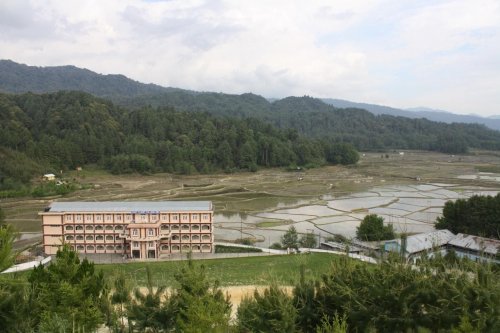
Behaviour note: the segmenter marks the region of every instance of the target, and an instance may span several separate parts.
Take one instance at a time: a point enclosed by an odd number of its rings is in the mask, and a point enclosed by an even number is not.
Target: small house
[[[384,250],[387,252],[395,252],[399,253],[404,252],[404,256],[409,260],[415,261],[421,254],[429,252],[441,252],[445,253],[448,242],[456,236],[450,231],[445,229],[431,232],[407,236],[405,244],[402,245],[402,240],[400,239],[389,240],[384,243]]]
[[[458,257],[465,258],[463,257],[476,261],[482,260],[495,262],[496,263],[500,263],[499,248],[500,250],[500,240],[492,239],[459,233],[453,239],[448,242],[448,250],[452,250],[456,253]]]
[[[54,181],[56,176],[54,174],[50,173],[48,174],[44,174],[42,178],[45,181]]]

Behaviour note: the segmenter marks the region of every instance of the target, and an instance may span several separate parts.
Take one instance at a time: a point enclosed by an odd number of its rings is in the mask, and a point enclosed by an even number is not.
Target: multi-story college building
[[[158,258],[169,253],[190,252],[212,252],[213,246],[213,210],[212,203],[208,201],[183,201],[141,202],[55,202],[38,214],[42,217],[44,252],[49,255],[53,255],[63,243],[67,243],[79,253],[94,254],[105,253],[122,254],[130,258]]]

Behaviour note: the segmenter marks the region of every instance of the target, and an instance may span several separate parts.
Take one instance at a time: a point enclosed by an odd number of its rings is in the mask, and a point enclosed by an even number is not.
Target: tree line
[[[51,94],[0,95],[0,168],[0,189],[14,188],[21,183],[28,183],[33,176],[43,172],[69,169],[88,164],[98,164],[114,173],[138,172],[142,173],[163,172],[173,172],[185,174],[245,170],[255,171],[258,167],[318,166],[326,163],[337,164],[353,164],[359,159],[358,153],[351,145],[324,139],[308,139],[300,135],[294,129],[283,130],[253,118],[240,119],[214,116],[207,113],[190,113],[169,108],[157,108],[147,107],[131,110],[118,107],[107,101],[79,92],[60,92]]]
[[[189,259],[175,275],[176,282],[169,293],[163,285],[154,285],[149,270],[145,287],[132,289],[125,275],[121,275],[109,282],[93,263],[86,259],[80,260],[77,254],[65,246],[60,249],[53,262],[48,267],[38,266],[25,277],[0,276],[0,326],[3,332],[93,332],[102,325],[109,327],[112,332],[277,332],[290,333],[403,332],[497,332],[500,328],[500,281],[496,267],[465,261],[451,261],[439,256],[431,260],[424,259],[417,268],[404,264],[395,257],[376,265],[370,265],[344,257],[336,257],[329,272],[318,279],[309,278],[302,268],[299,280],[290,290],[273,282],[265,289],[243,299],[236,311],[236,317],[231,319],[232,305],[228,294],[224,294],[217,281],[210,281],[207,277],[204,267]]]

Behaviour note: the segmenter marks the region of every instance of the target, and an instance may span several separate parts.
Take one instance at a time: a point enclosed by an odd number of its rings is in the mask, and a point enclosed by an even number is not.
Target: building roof
[[[110,202],[52,202],[48,208],[47,212],[117,212],[146,213],[161,212],[204,211],[208,211],[212,210],[212,205],[211,201],[128,201],[114,202],[108,201]]]
[[[445,229],[431,232],[418,234],[407,237],[406,248],[406,252],[410,254],[416,253],[445,245],[452,239],[456,236],[450,231]],[[395,239],[387,242],[395,242],[401,246],[401,239]]]
[[[500,246],[500,240],[491,239],[482,237],[464,234],[458,233],[456,237],[450,240],[448,244],[457,247],[475,251],[482,252],[494,255],[496,255]]]

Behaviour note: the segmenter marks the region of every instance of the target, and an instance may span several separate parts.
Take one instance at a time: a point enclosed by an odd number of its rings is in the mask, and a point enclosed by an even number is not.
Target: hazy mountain
[[[405,109],[400,109],[384,106],[374,104],[360,103],[337,99],[321,99],[326,103],[339,108],[359,108],[364,109],[374,114],[383,114],[413,118],[425,118],[429,120],[448,123],[474,123],[481,124],[496,130],[500,130],[500,116],[493,116],[488,118],[475,115],[460,115],[445,111],[422,107]]]
[[[103,75],[84,69],[73,66],[39,67],[26,65],[17,63],[10,60],[0,60],[0,91],[10,93],[22,93],[26,92],[43,93],[67,90],[83,91],[101,97],[134,96],[149,94],[154,94],[178,90],[173,88],[167,88],[153,84],[145,84],[130,79],[122,75]]]
[[[73,66],[40,67],[24,65],[8,60],[0,60],[0,92],[13,93],[33,92],[38,93],[56,92],[62,90],[70,90],[81,91],[109,99],[115,103],[130,107],[141,107],[146,105],[159,106],[171,106],[182,109],[214,111],[220,113],[240,116],[260,113],[265,118],[264,114],[271,110],[271,105],[280,101],[276,99],[268,99],[252,94],[234,95],[230,94],[206,92],[198,92],[174,88],[168,88],[153,84],[144,84],[121,75],[104,75]],[[448,123],[458,122],[483,124],[493,129],[500,130],[500,118],[496,117],[487,118],[471,115],[459,115],[447,112],[418,108],[410,111],[373,104],[358,103],[337,99],[322,99],[323,102],[338,108],[352,108],[363,109],[377,115],[383,114],[411,118],[426,118],[430,120]]]

